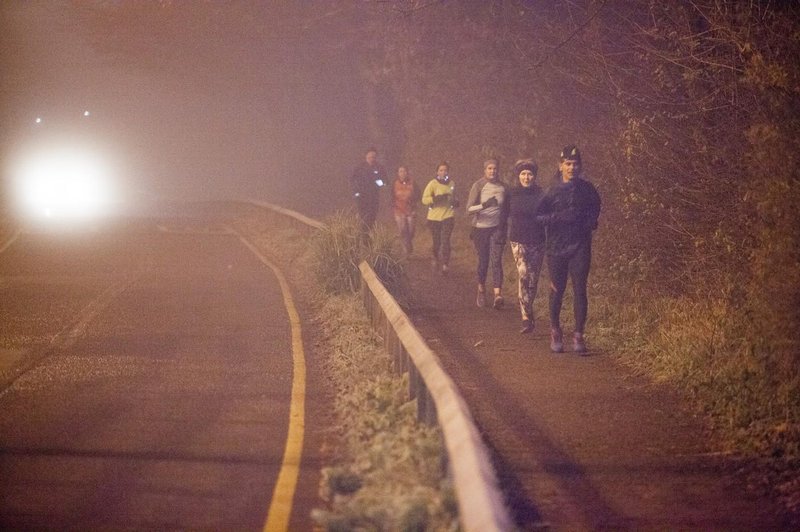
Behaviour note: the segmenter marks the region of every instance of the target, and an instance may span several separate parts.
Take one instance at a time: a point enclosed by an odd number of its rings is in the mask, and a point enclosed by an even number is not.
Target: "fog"
[[[249,6],[223,7],[219,4],[139,3],[4,2],[0,8],[2,43],[2,125],[3,173],[8,174],[6,162],[21,142],[46,134],[84,135],[97,140],[113,153],[121,168],[121,187],[127,197],[195,200],[244,198],[278,203],[316,215],[348,205],[347,176],[369,143],[353,51],[335,41],[336,31],[323,32],[325,14],[305,3],[273,8],[256,2]],[[81,115],[85,109],[92,112],[88,120]]]

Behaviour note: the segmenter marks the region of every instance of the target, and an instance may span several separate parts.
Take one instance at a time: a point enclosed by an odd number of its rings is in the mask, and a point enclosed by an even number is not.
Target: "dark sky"
[[[205,11],[179,2],[123,11],[93,11],[91,3],[3,1],[0,32],[2,41],[2,137],[4,160],[14,145],[44,130],[32,126],[35,116],[42,116],[49,131],[78,131],[101,139],[123,165],[123,183],[129,197],[160,197],[170,199],[244,198],[275,202],[316,215],[348,205],[347,176],[361,156],[368,139],[353,51],[338,41],[333,26],[326,29],[325,12],[307,2],[272,8],[260,2],[225,9],[217,2],[204,3]],[[92,110],[91,122],[80,120],[83,109]],[[105,7],[140,3],[97,2]]]

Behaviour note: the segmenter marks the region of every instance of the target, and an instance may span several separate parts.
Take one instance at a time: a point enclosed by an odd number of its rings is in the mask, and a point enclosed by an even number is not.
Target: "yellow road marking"
[[[282,463],[267,515],[267,519],[263,529],[266,532],[282,532],[287,531],[300,467],[304,433],[304,425],[306,369],[300,321],[289,287],[281,271],[240,234],[236,233],[242,243],[246,246],[266,265],[273,271],[278,280],[291,326],[292,342],[293,374],[288,433]]]

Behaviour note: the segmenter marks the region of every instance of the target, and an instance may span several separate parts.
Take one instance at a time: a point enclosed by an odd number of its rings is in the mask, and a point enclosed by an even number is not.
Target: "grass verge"
[[[800,374],[793,361],[796,348],[784,342],[786,338],[772,332],[745,303],[736,300],[727,289],[719,289],[715,298],[706,294],[674,296],[635,294],[623,301],[614,289],[619,283],[606,282],[600,268],[589,299],[593,305],[593,332],[598,345],[635,370],[657,381],[668,382],[683,392],[711,422],[720,449],[742,459],[750,473],[752,483],[776,493],[790,511],[800,511],[800,403]]]
[[[416,423],[416,403],[407,399],[407,378],[393,375],[381,340],[372,330],[357,294],[358,284],[354,271],[362,259],[370,263],[384,282],[402,296],[404,287],[403,260],[397,256],[397,243],[386,228],[378,228],[367,243],[359,242],[354,218],[342,212],[325,221],[329,228],[321,232],[300,227],[281,216],[259,208],[237,205],[234,227],[281,266],[314,310],[313,319],[323,341],[315,347],[322,352],[325,372],[333,389],[337,448],[333,460],[321,470],[320,495],[325,504],[314,510],[312,517],[319,526],[328,531],[351,530],[457,530],[458,514],[456,498],[445,472],[445,452],[439,428]]]

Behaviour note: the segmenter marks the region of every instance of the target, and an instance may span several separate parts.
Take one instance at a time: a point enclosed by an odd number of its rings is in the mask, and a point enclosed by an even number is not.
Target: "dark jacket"
[[[548,189],[539,205],[537,212],[537,220],[546,226],[547,240],[547,252],[551,255],[569,255],[582,246],[591,243],[592,231],[597,228],[601,205],[600,197],[595,187],[588,181],[580,177],[576,177],[565,183],[559,179],[554,181],[553,185]]]
[[[384,167],[378,164],[371,166],[364,162],[355,168],[350,178],[351,190],[356,200],[359,209],[364,208],[373,209],[377,211],[379,203],[379,193],[381,186],[375,182],[379,179],[384,185],[387,184],[387,176]]]
[[[517,242],[533,246],[544,245],[546,237],[544,226],[537,221],[537,211],[544,194],[543,189],[533,183],[530,187],[516,186],[510,187],[509,223],[509,234],[508,239],[512,242]]]

